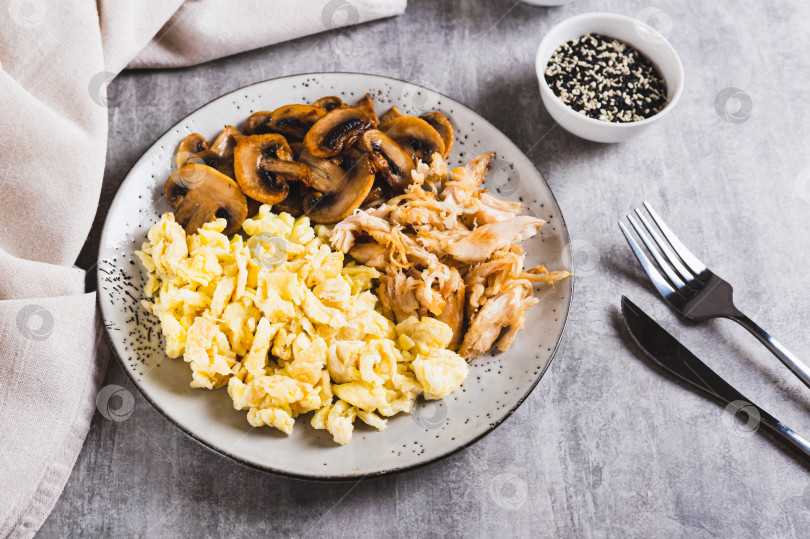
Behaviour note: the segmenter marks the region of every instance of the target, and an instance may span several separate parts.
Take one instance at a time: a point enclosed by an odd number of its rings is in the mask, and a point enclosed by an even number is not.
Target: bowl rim
[[[370,472],[333,475],[305,474],[265,465],[250,461],[210,442],[192,430],[182,425],[157,403],[144,388],[141,383],[130,371],[124,358],[119,352],[105,317],[105,306],[101,293],[96,293],[96,308],[104,327],[105,342],[121,369],[140,394],[159,415],[200,446],[229,461],[249,469],[276,476],[316,483],[342,483],[397,475],[426,467],[466,450],[493,432],[516,412],[530,396],[548,372],[552,363],[560,351],[571,317],[571,310],[576,287],[573,278],[569,278],[570,290],[565,306],[565,318],[550,353],[549,358],[528,389],[502,417],[490,423],[488,428],[470,440],[422,462]],[[474,114],[484,123],[496,131],[521,155],[525,156],[543,182],[547,185],[551,198],[558,209],[560,233],[565,249],[571,249],[570,233],[557,197],[550,187],[545,177],[531,158],[509,137],[487,118],[465,103],[444,93],[399,78],[373,73],[349,71],[325,72],[314,71],[289,74],[248,83],[211,99],[186,114],[169,127],[144,150],[129,169],[116,189],[102,227],[99,245],[103,245],[108,231],[109,212],[120,193],[123,183],[137,168],[145,158],[146,153],[181,122],[198,111],[219,100],[259,85],[307,76],[338,75],[352,75],[369,76],[407,84],[414,84],[435,93]],[[100,247],[97,258],[96,279],[97,292],[102,289],[102,251]]]
[[[668,39],[657,30],[641,20],[621,14],[606,12],[590,12],[569,17],[560,21],[547,31],[538,46],[535,59],[536,73],[539,81],[542,97],[548,96],[554,100],[556,105],[560,105],[568,116],[577,119],[587,125],[618,129],[628,129],[648,125],[658,120],[670,112],[678,102],[683,92],[685,75],[683,65],[679,55]],[[551,36],[554,31],[566,26],[583,21],[594,21],[598,20],[612,20],[642,28],[657,38],[665,53],[674,57],[677,76],[674,81],[664,78],[668,88],[671,82],[677,83],[672,87],[673,96],[662,110],[650,117],[642,120],[629,122],[608,122],[590,117],[575,110],[561,100],[551,88],[545,79],[544,72],[551,55],[540,54],[549,46]],[[657,67],[661,63],[644,52],[644,55]],[[621,40],[636,48],[636,44],[627,40]]]

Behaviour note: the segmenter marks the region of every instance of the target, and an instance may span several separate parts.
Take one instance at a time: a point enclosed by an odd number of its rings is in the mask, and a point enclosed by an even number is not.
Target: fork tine
[[[678,255],[695,275],[699,277],[709,270],[676,236],[652,207],[646,200],[643,204],[652,217],[655,223],[663,233]]]
[[[628,214],[627,218],[630,223],[660,268],[662,269],[669,280],[679,291],[683,292],[687,285],[679,277],[675,272],[670,264],[663,258],[653,242],[645,232],[643,228],[635,220],[632,215]]]
[[[627,241],[645,272],[651,280],[661,295],[679,309],[685,304],[683,299],[654,266],[643,252],[641,248],[638,244],[632,237],[627,229],[622,222],[618,223]]]
[[[640,208],[636,208],[635,212],[644,225],[647,230],[666,257],[685,281],[694,287],[699,287],[700,283],[690,271],[685,267],[676,253],[672,249],[668,242],[662,238],[656,229],[647,219]]]

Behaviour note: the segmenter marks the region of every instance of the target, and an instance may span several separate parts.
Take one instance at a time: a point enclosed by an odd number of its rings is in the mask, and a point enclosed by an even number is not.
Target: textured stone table
[[[537,165],[556,193],[575,244],[576,293],[564,342],[544,379],[511,419],[473,447],[427,468],[392,477],[341,484],[307,483],[258,473],[218,457],[184,436],[148,405],[112,359],[105,383],[123,385],[135,395],[135,412],[123,423],[97,416],[64,494],[41,531],[42,537],[89,536],[498,536],[805,536],[810,528],[810,475],[806,467],[766,434],[741,431],[718,406],[659,374],[630,347],[616,311],[620,296],[625,293],[651,313],[740,390],[801,433],[810,436],[810,392],[744,330],[725,320],[692,328],[679,322],[651,292],[615,224],[619,218],[643,200],[650,200],[707,263],[734,284],[740,307],[810,362],[810,250],[808,244],[810,205],[810,106],[807,89],[810,84],[810,4],[798,0],[767,4],[753,0],[647,2],[578,0],[562,8],[537,8],[512,2],[412,0],[404,17],[332,32],[188,69],[126,73],[111,85],[108,164],[97,222],[79,264],[89,269],[94,260],[100,227],[116,188],[137,158],[161,133],[192,110],[227,91],[263,79],[308,71],[352,71],[378,73],[422,83],[471,105],[511,137]],[[687,88],[673,115],[637,139],[614,147],[580,141],[555,126],[540,103],[534,69],[534,51],[545,30],[564,17],[597,9],[648,17],[669,34],[685,65]],[[738,96],[725,103],[725,88],[739,88]]]

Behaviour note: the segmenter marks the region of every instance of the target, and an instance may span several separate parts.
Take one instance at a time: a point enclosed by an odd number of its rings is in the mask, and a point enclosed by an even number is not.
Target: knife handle
[[[736,405],[735,414],[741,410],[746,411],[750,418],[753,414],[748,409],[753,408],[758,416],[758,421],[778,437],[783,439],[792,447],[801,453],[810,460],[810,443],[780,421],[758,406],[747,399],[741,394],[735,390],[737,394],[735,399],[728,404]],[[725,396],[721,399],[726,400]]]
[[[719,399],[726,405],[736,404],[735,416],[741,409],[753,408],[759,417],[759,422],[774,434],[785,441],[810,461],[810,443],[787,426],[750,400],[704,364],[698,360],[697,371],[693,371],[694,377],[689,378],[693,384]],[[752,414],[746,410],[746,413]]]

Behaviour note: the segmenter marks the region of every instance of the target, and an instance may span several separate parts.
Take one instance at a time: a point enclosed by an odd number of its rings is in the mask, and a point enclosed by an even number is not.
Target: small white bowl
[[[668,114],[678,102],[684,86],[684,70],[678,54],[662,34],[642,21],[630,17],[609,13],[587,13],[563,20],[548,32],[539,45],[536,57],[536,67],[542,101],[553,119],[566,130],[579,137],[592,141],[606,143],[622,142],[636,135]],[[668,103],[660,112],[649,118],[635,122],[617,123],[594,119],[572,109],[556,96],[545,79],[545,69],[553,53],[560,45],[589,33],[600,34],[620,40],[636,48],[652,62],[666,82]]]

